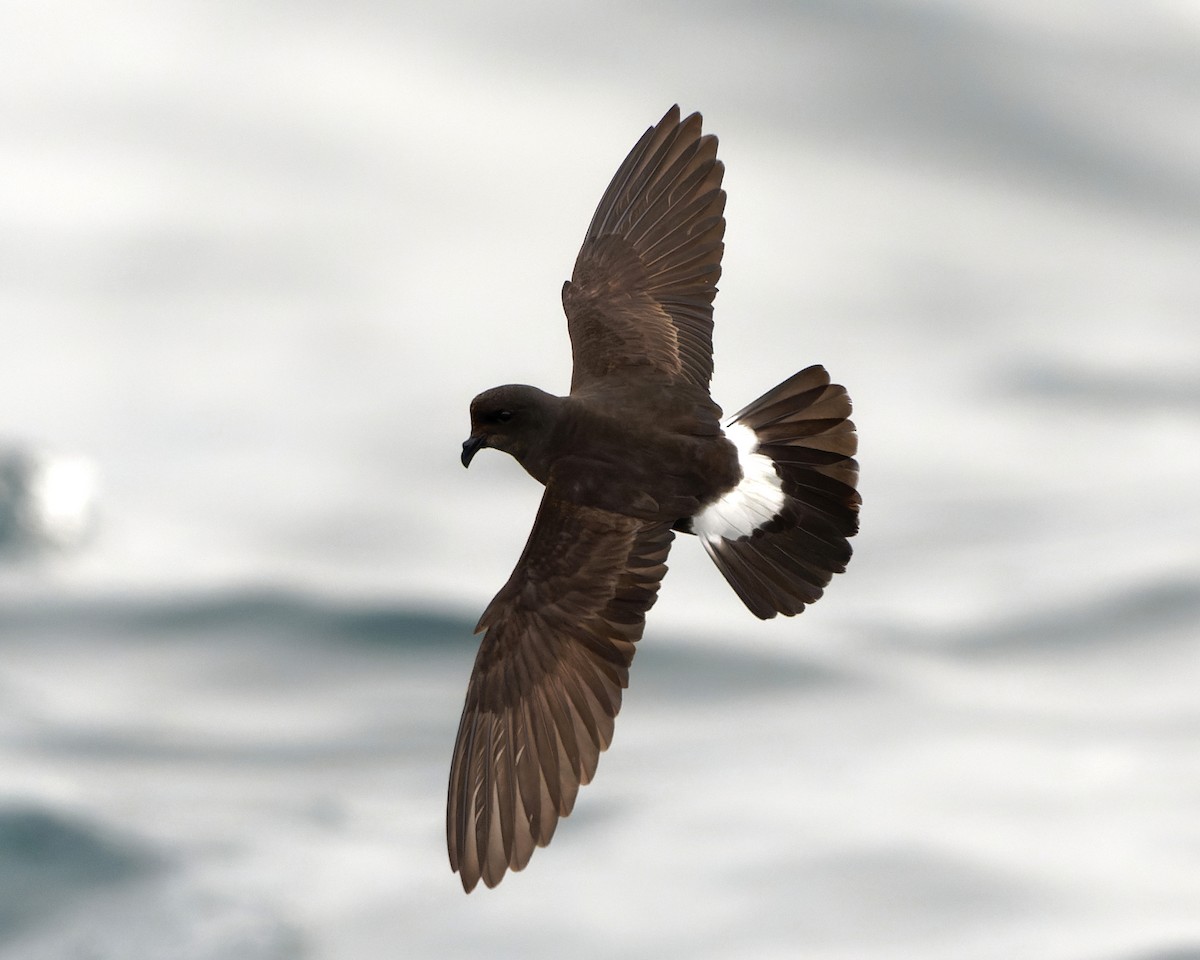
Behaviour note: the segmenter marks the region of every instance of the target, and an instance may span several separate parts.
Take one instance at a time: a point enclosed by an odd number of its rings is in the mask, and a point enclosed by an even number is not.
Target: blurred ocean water
[[[1112,631],[1070,636],[1083,611],[978,638],[969,649],[932,651],[882,642],[848,651],[759,651],[697,644],[657,631],[640,654],[613,750],[550,849],[488,896],[463,897],[443,863],[442,812],[446,757],[472,652],[469,621],[400,607],[348,605],[275,592],[169,600],[14,605],[2,627],[5,801],[0,810],[0,957],[336,957],[405,955],[555,955],[565,941],[578,956],[786,956],[797,947],[828,957],[1193,956],[1200,783],[1194,628],[1200,596],[1195,588],[1110,605]]]
[[[1186,4],[881,3],[567,7],[553,4],[434,6],[130,3],[116,6],[9,4],[0,17],[0,462],[29,465],[29,451],[56,450],[83,470],[38,487],[24,465],[0,485],[0,960],[628,956],[1099,960],[1200,959],[1200,127],[1200,15]],[[540,491],[500,456],[457,464],[471,395],[506,380],[566,390],[570,355],[557,295],[599,192],[635,137],[672,102],[703,111],[728,167],[728,250],[717,308],[715,396],[731,410],[800,367],[820,361],[851,390],[862,440],[864,515],[851,570],[800,620],[760,624],[746,613],[695,544],[681,538],[635,666],[612,750],[550,847],[497,889],[464,897],[444,858],[442,817],[448,757],[475,646],[471,625],[518,557]]]

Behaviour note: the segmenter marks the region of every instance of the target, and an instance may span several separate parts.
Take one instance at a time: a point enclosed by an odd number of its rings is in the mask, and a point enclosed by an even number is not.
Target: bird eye
[[[498,422],[505,423],[510,421],[514,414],[508,410],[501,410],[496,412],[495,419]]]

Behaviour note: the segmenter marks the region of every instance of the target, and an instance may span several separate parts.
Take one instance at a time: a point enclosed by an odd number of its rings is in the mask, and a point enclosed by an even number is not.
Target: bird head
[[[551,431],[562,399],[529,385],[505,385],[488,390],[475,397],[470,406],[471,435],[462,445],[462,462],[465,468],[480,449],[487,447],[507,452],[530,471],[529,458],[538,450]]]

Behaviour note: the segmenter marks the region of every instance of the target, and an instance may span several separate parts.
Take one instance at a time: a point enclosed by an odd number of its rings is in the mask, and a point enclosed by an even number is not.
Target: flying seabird
[[[570,394],[560,398],[528,385],[504,385],[479,394],[470,405],[471,431],[461,450],[464,467],[485,446],[509,453],[546,488],[529,538],[510,578],[484,611],[475,632],[484,631],[466,695],[450,771],[447,822],[449,861],[469,893],[481,879],[489,888],[526,865],[535,847],[548,845],[559,819],[571,813],[579,787],[593,779],[600,753],[609,746],[634,650],[656,596],[675,531],[696,535],[748,610],[760,618],[799,614],[847,564],[858,523],[856,436],[848,393],[818,365],[800,371],[727,419],[708,393],[712,369],[712,309],[723,251],[725,193],[715,135],[702,135],[699,112],[682,120],[676,105],[635,144],[601,198],[562,296],[574,358]]]

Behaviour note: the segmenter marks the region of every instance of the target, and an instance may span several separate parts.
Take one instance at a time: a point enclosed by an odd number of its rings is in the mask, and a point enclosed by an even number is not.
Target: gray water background
[[[228,3],[8,4],[0,13],[0,438],[89,457],[99,472],[97,528],[82,548],[0,565],[0,958],[738,957],[1191,960],[1200,956],[1200,505],[1200,15],[1191,4],[942,3],[401,5]],[[597,197],[634,138],[673,102],[703,111],[728,167],[728,248],[717,308],[715,396],[731,410],[807,363],[822,362],[852,391],[862,443],[864,522],[851,570],[801,619],[762,624],[749,617],[693,542],[680,542],[636,664],[613,749],[550,848],[496,890],[465,897],[444,861],[442,809],[447,760],[473,652],[472,623],[518,556],[540,492],[501,456],[457,464],[471,395],[506,380],[566,390],[570,355],[557,297]]]

